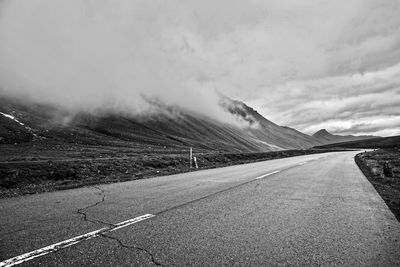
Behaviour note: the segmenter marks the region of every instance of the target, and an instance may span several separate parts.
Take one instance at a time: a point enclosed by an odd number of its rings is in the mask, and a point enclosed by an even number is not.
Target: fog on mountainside
[[[102,114],[106,113],[136,115],[152,114],[155,108],[150,102],[159,102],[171,106],[178,106],[213,118],[222,122],[240,125],[230,113],[225,111],[219,104],[220,98],[217,88],[200,81],[201,77],[196,66],[189,66],[190,62],[185,62],[185,51],[180,50],[169,37],[159,31],[168,25],[169,17],[161,17],[157,20],[151,21],[137,19],[142,8],[145,12],[155,11],[151,4],[142,6],[138,3],[110,4],[103,2],[59,1],[43,1],[41,6],[29,1],[22,3],[11,1],[2,1],[0,5],[1,12],[0,19],[0,96],[11,97],[36,104],[47,104],[59,107],[71,113],[88,112],[92,114]]]

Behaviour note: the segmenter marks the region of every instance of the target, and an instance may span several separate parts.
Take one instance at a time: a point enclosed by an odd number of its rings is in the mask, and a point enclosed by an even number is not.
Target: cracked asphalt
[[[316,155],[310,155],[248,164],[129,182],[104,185],[0,200],[0,261],[4,260],[105,227],[114,227],[117,223],[150,213],[156,216],[140,222],[97,237],[25,262],[18,266],[217,266],[400,266],[400,225],[383,201],[359,170],[352,159],[357,152],[339,152]],[[261,179],[254,179],[277,170],[281,171]]]

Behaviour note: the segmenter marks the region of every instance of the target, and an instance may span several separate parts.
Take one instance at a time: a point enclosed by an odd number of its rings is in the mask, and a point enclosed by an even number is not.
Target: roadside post
[[[189,158],[189,165],[190,163],[189,167],[192,168],[192,147],[190,147]]]

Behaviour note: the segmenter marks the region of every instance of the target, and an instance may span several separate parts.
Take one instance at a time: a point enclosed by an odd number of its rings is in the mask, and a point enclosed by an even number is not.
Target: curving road
[[[152,266],[156,265],[199,266],[281,266],[400,266],[400,224],[355,164],[353,157],[358,152],[338,152],[274,160],[129,182],[120,183],[0,200],[0,266]]]

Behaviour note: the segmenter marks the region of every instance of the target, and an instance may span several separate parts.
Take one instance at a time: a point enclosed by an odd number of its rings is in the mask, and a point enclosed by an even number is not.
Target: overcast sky
[[[341,1],[323,0],[306,1],[292,0],[186,0],[177,1],[159,0],[79,0],[0,0],[0,93],[25,97],[44,102],[59,103],[72,108],[125,108],[138,111],[144,106],[141,96],[155,96],[168,103],[181,105],[210,115],[221,114],[216,104],[218,92],[243,101],[254,107],[267,118],[281,125],[287,125],[310,134],[323,127],[334,133],[352,134],[400,135],[400,0],[345,0]]]

